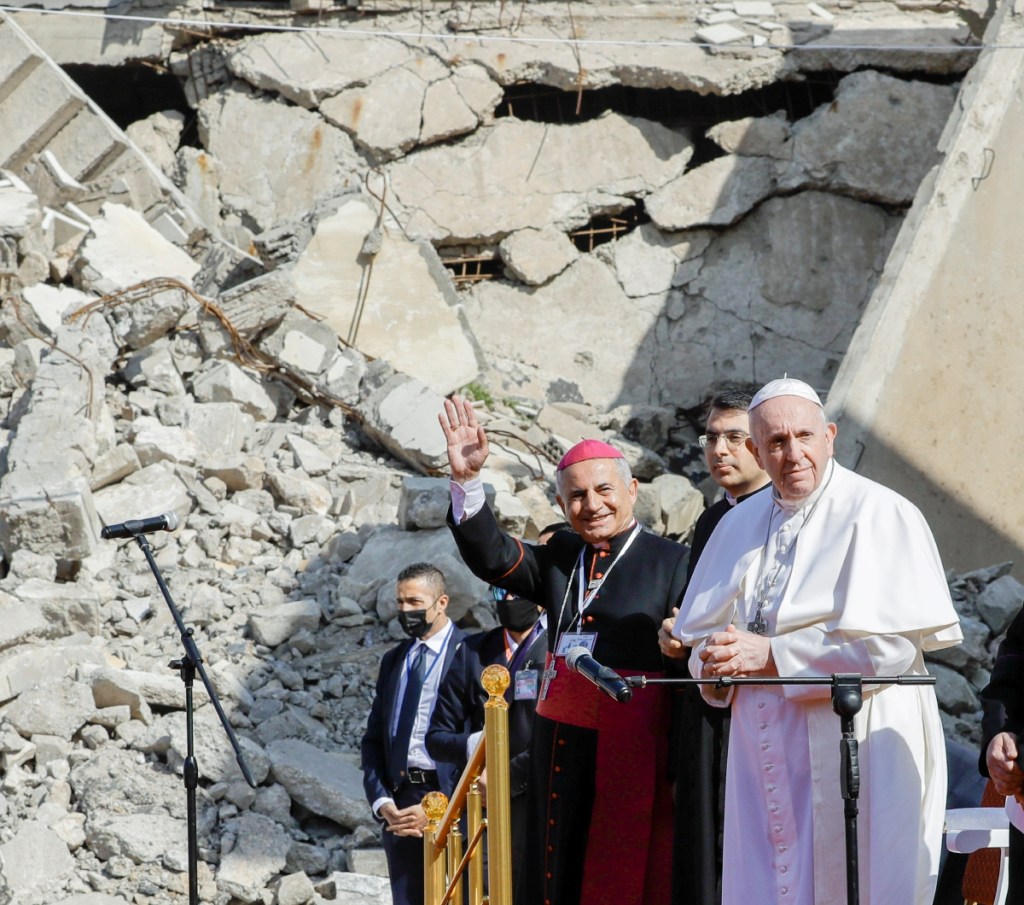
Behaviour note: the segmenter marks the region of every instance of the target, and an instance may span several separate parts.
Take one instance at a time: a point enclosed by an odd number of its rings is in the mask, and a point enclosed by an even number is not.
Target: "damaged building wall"
[[[1024,378],[1024,361],[1017,348],[1024,331],[1019,216],[1021,202],[1020,149],[1024,143],[1024,78],[1018,56],[998,49],[1018,45],[1024,35],[1021,3],[1005,3],[986,36],[987,49],[965,84],[962,102],[943,139],[944,164],[921,188],[912,213],[887,265],[883,282],[855,337],[833,389],[829,408],[841,423],[837,452],[847,464],[913,498],[928,516],[947,565],[964,569],[996,558],[1021,563],[1024,552],[1024,499],[1001,457],[970,433],[1016,423],[1017,389]]]

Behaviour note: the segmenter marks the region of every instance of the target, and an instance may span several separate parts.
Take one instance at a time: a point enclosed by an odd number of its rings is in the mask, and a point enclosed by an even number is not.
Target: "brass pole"
[[[477,844],[472,851],[469,866],[469,899],[470,905],[482,905],[484,894],[483,867],[483,844]],[[482,796],[477,782],[474,781],[468,794],[467,799],[468,839],[472,840],[476,839],[484,824],[482,813]]]
[[[426,794],[421,803],[428,820],[423,836],[424,869],[424,905],[439,905],[445,889],[445,862],[444,849],[438,850],[435,844],[439,823],[444,816],[447,806],[447,798],[443,793],[435,791]]]
[[[489,905],[512,905],[510,795],[508,718],[508,705],[503,695],[510,682],[509,672],[505,667],[495,664],[485,668],[481,676],[481,684],[490,696],[485,705],[485,723],[487,788],[488,888]]]
[[[450,896],[448,901],[461,905],[463,881],[458,869],[463,857],[463,839],[457,820],[450,832],[446,847],[447,855],[447,874],[450,891],[445,893]]]

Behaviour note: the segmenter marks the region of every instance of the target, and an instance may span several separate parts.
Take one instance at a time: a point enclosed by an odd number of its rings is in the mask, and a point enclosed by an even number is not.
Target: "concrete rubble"
[[[504,526],[529,540],[559,516],[549,482],[560,454],[583,435],[619,444],[640,481],[638,513],[652,530],[684,541],[713,489],[696,443],[707,388],[725,381],[761,381],[788,370],[827,390],[919,186],[939,160],[937,142],[972,59],[970,16],[872,3],[749,2],[656,4],[650,17],[618,3],[577,8],[574,26],[554,4],[412,12],[388,1],[359,11],[335,0],[311,28],[305,12],[236,7],[232,30],[220,36],[217,10],[202,9],[209,32],[190,22],[201,4],[168,2],[159,8],[190,24],[153,25],[139,3],[139,21],[66,20],[26,10],[0,19],[0,120],[19,126],[0,135],[0,696],[0,897],[22,905],[178,905],[186,901],[183,684],[168,664],[183,655],[176,626],[137,546],[99,539],[101,525],[174,511],[180,528],[149,535],[155,558],[199,648],[258,786],[245,784],[204,688],[195,685],[201,900],[224,904],[389,903],[377,829],[361,792],[357,753],[381,653],[399,637],[392,583],[404,564],[430,559],[449,576],[450,614],[471,629],[495,625],[486,587],[464,568],[446,526],[445,446],[436,419],[447,393],[470,394],[492,438],[486,493]],[[948,735],[977,742],[978,703],[996,644],[1024,597],[1007,564],[950,577],[968,643],[933,660]],[[147,111],[122,130],[60,67],[118,67],[139,60],[171,74],[184,109]],[[617,98],[583,116],[571,111],[594,97]],[[711,95],[727,114],[694,114]],[[931,52],[904,49],[909,30]]]

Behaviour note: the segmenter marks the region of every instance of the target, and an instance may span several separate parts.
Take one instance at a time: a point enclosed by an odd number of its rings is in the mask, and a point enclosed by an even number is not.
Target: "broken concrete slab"
[[[489,366],[482,379],[494,394],[525,395],[553,401],[588,402],[601,409],[625,402],[657,402],[648,395],[654,332],[664,301],[658,297],[640,303],[627,297],[611,269],[595,256],[583,256],[549,284],[526,291],[520,286],[494,282],[479,285],[466,300],[466,316],[476,336],[480,338]],[[542,308],[547,315],[540,321],[533,314]],[[582,307],[574,300],[588,298],[588,306]],[[574,336],[573,343],[565,343],[564,336]],[[632,352],[625,357],[621,351],[628,348]]]
[[[10,840],[0,846],[0,878],[4,881],[0,886],[8,891],[16,902],[42,901],[62,888],[65,881],[74,871],[76,862],[68,850],[66,843],[52,830],[35,821],[28,821],[17,828]]]
[[[665,230],[681,230],[704,226],[724,227],[732,224],[776,191],[776,166],[774,161],[768,158],[731,155],[718,158],[689,171],[652,194],[645,206],[655,224]]]
[[[267,749],[271,764],[271,776],[286,789],[293,800],[313,812],[349,829],[359,826],[374,826],[374,819],[362,789],[362,773],[358,766],[345,756],[323,750],[303,741],[289,739],[272,742]]]
[[[204,147],[220,164],[220,194],[225,207],[251,222],[256,232],[279,223],[301,218],[321,200],[345,192],[358,184],[364,165],[349,136],[317,115],[272,99],[237,90],[228,90],[203,100],[199,106],[200,131]],[[264,177],[254,181],[247,176],[255,165]]]
[[[223,360],[206,362],[192,377],[192,389],[197,401],[207,403],[234,403],[257,421],[271,421],[277,414],[277,404],[261,383],[233,362]]]
[[[561,230],[550,227],[543,229],[524,229],[513,233],[501,241],[499,250],[502,260],[515,277],[530,285],[541,285],[563,271],[579,257],[579,251],[565,233]]]
[[[53,735],[70,741],[97,709],[89,686],[71,679],[62,679],[28,689],[3,709],[3,717],[24,737],[28,738],[36,734]]]
[[[926,173],[942,159],[937,143],[953,106],[957,91],[955,86],[908,80],[872,71],[856,72],[840,80],[835,100],[792,126],[792,162],[780,176],[780,185],[786,189],[805,184],[842,192],[888,204],[910,204]]]
[[[565,126],[501,119],[492,126],[482,127],[456,147],[430,148],[387,166],[397,214],[408,232],[441,242],[496,241],[517,230],[557,226],[565,230],[583,226],[596,214],[620,211],[632,205],[631,199],[652,192],[682,173],[694,150],[690,141],[683,135],[651,121],[608,113],[597,119]],[[493,180],[493,173],[503,173],[501,181]]]
[[[496,107],[502,96],[501,88],[490,79],[485,69],[477,64],[462,65],[453,72],[432,54],[418,54],[403,65],[379,74],[361,85],[350,87],[320,102],[320,109],[326,119],[349,132],[360,146],[364,147],[378,159],[391,159],[411,149],[473,131]]]
[[[706,135],[727,153],[748,156],[762,156],[788,160],[792,155],[792,149],[789,144],[791,132],[785,111],[780,111],[769,116],[759,117],[750,117],[716,124],[707,131]]]
[[[297,304],[321,317],[341,337],[367,355],[387,360],[393,367],[417,378],[440,393],[448,393],[473,380],[478,370],[475,352],[459,320],[457,297],[433,247],[428,242],[413,242],[377,224],[377,212],[367,199],[356,198],[342,204],[335,213],[321,220],[313,237],[297,261],[293,274]],[[377,229],[380,249],[371,255],[363,252],[368,236]],[[438,348],[446,350],[443,356],[436,355]]]
[[[42,214],[39,202],[31,188],[14,173],[6,170],[0,170],[0,235],[21,238],[40,221]]]
[[[118,857],[124,857],[136,864],[155,863],[162,864],[172,870],[183,870],[188,868],[187,841],[187,825],[185,821],[165,814],[157,813],[138,813],[134,814],[112,815],[99,820],[88,820],[86,831],[86,839],[90,849],[100,860],[105,861]]]
[[[222,856],[217,874],[217,887],[224,893],[248,903],[260,901],[263,889],[271,879],[284,869],[288,851],[292,843],[290,836],[279,824],[267,817],[246,811],[240,816],[234,848]]]
[[[443,397],[434,390],[418,380],[396,373],[360,402],[359,410],[363,420],[363,428],[368,436],[397,458],[428,475],[440,469],[447,463],[447,452],[443,434],[438,427],[436,419],[443,406]]]
[[[191,510],[192,502],[188,489],[175,473],[170,463],[159,462],[131,474],[119,484],[103,488],[92,496],[96,511],[103,524],[116,524],[132,518],[142,518],[174,510],[183,521]]]
[[[125,130],[127,135],[141,153],[145,155],[162,171],[169,176],[173,173],[176,162],[175,152],[178,147],[182,130],[185,124],[185,116],[180,112],[173,109],[154,113],[143,119],[131,123]]]
[[[71,269],[77,288],[99,294],[110,293],[150,279],[171,278],[189,284],[200,268],[199,263],[165,238],[137,212],[123,205],[107,202],[102,207],[100,214],[90,222],[90,231],[72,262]]]
[[[333,34],[276,33],[256,35],[238,42],[226,55],[227,68],[235,75],[258,88],[277,93],[300,105],[311,109],[317,107],[323,99],[335,95],[349,87],[371,81],[377,76],[404,65],[415,53],[403,41],[384,37],[377,37],[354,41],[349,36]],[[316,51],[311,54],[311,43],[315,44]]]
[[[297,600],[264,607],[250,612],[248,622],[249,629],[254,639],[259,643],[272,648],[284,643],[296,633],[302,631],[314,632],[319,627],[322,615],[320,607],[315,599]]]

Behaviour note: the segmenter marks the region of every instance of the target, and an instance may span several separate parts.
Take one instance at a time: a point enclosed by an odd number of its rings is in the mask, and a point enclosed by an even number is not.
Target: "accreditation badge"
[[[560,635],[556,652],[556,656],[565,657],[570,650],[577,647],[585,647],[591,654],[596,644],[597,633],[591,632],[577,632],[573,633],[567,632]]]
[[[539,680],[539,672],[535,669],[522,669],[515,672],[514,683],[514,700],[536,700],[538,696]]]

